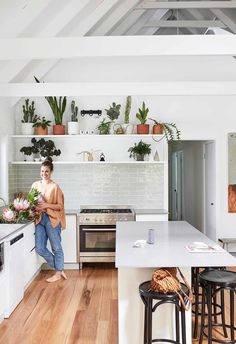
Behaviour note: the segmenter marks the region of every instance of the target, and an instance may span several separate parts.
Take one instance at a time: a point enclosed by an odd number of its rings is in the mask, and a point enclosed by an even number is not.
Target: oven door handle
[[[96,232],[100,231],[98,232],[106,232],[104,231],[108,232],[112,231],[116,231],[116,228],[103,228],[97,227],[95,228],[82,228],[82,230],[86,232],[87,231],[92,232],[92,231]]]

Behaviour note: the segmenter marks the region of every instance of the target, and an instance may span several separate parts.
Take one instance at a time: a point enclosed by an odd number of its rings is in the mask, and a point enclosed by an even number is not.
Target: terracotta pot
[[[45,129],[41,127],[36,127],[35,130],[35,134],[38,135],[48,135],[48,128],[46,127]]]
[[[149,124],[138,124],[137,127],[137,134],[149,134]]]
[[[53,134],[56,135],[65,135],[65,126],[63,125],[53,125]]]
[[[163,134],[163,128],[160,124],[157,124],[153,125],[153,134]]]

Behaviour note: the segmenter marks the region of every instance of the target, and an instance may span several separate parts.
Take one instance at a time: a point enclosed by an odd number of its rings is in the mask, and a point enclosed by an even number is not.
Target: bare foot
[[[61,279],[61,272],[57,271],[53,276],[45,280],[49,283],[51,283],[57,281]]]
[[[67,277],[64,271],[61,272],[61,277],[63,277],[66,281],[67,279]]]

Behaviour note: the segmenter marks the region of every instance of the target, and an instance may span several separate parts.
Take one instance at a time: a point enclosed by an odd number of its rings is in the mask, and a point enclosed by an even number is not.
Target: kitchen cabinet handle
[[[30,250],[31,253],[34,249],[35,251],[35,247],[34,247]]]

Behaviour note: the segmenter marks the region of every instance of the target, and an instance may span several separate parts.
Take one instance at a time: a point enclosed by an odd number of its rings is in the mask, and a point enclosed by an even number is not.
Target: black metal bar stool
[[[236,290],[236,272],[224,270],[213,270],[209,271],[200,272],[199,277],[200,283],[202,287],[202,307],[200,336],[199,343],[201,344],[204,336],[208,338],[208,343],[216,342],[221,343],[236,343],[235,334],[236,329],[234,317],[235,308],[234,306],[235,298],[234,294]],[[217,323],[217,317],[213,319],[212,314],[213,299],[215,298],[218,292],[221,296],[221,323]],[[225,313],[224,309],[225,307],[224,296],[225,290],[229,290],[230,302],[229,309],[230,307],[230,324],[225,324]],[[221,339],[219,338],[213,337],[213,327],[223,326],[223,332],[222,336],[226,337]],[[230,338],[229,340],[226,328],[230,329]],[[207,314],[205,312],[205,306],[207,306]],[[207,325],[205,323],[205,319],[207,315]],[[204,331],[207,327],[209,332]]]
[[[164,342],[180,344],[186,344],[186,329],[185,314],[185,310],[180,301],[177,293],[165,293],[167,294],[151,291],[150,288],[150,281],[147,281],[139,285],[139,290],[140,296],[145,306],[144,317],[144,344],[150,344],[154,342]],[[156,311],[157,307],[163,304],[173,304],[175,307],[175,340],[171,339],[152,339],[152,313]],[[189,295],[189,291],[185,285],[181,283],[181,287],[186,294]],[[179,312],[181,316],[181,324],[182,342],[180,342],[180,321]],[[158,301],[153,305],[154,300]]]
[[[199,267],[196,267],[192,268],[192,286],[194,298],[192,312],[194,315],[193,340],[197,338],[198,326],[198,317],[202,315],[201,314],[200,306],[202,303],[202,295],[201,290],[200,292],[201,287],[199,279],[200,268]],[[222,304],[224,304],[224,295],[222,292],[220,296],[221,297],[219,303],[217,303],[216,295],[214,296],[213,305],[213,311],[212,316],[214,317],[214,321],[217,322],[217,316],[220,315],[222,316],[222,324],[224,332],[225,333],[226,332],[224,320],[225,316],[224,311],[224,307],[222,307]],[[204,273],[205,271],[216,270],[225,270],[225,267],[204,267]],[[207,316],[207,312],[205,315]]]

